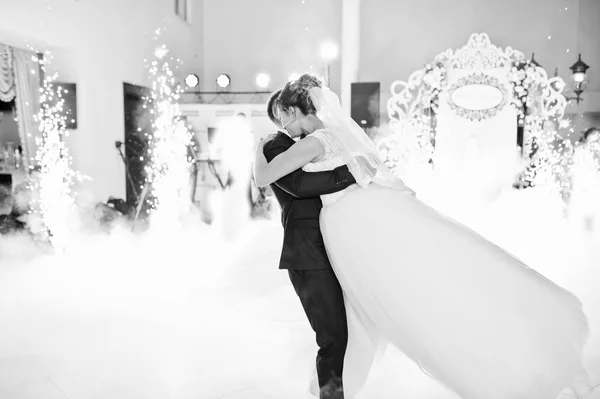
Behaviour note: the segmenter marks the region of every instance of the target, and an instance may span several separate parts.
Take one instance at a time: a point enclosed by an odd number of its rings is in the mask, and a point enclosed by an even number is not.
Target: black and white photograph
[[[600,399],[600,0],[0,0],[0,399]]]

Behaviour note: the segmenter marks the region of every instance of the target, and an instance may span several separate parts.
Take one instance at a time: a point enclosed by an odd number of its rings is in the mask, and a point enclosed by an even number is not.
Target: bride
[[[255,181],[261,188],[300,168],[312,172],[333,169],[347,163],[358,184],[339,193],[322,196],[323,207],[320,223],[328,254],[349,305],[364,324],[360,326],[349,324],[349,347],[368,348],[370,343],[353,345],[352,340],[370,340],[376,343],[379,336],[392,343],[427,373],[464,399],[555,399],[563,388],[571,388],[579,399],[593,390],[582,364],[582,351],[588,335],[588,325],[579,299],[542,276],[511,255],[467,228],[432,209],[419,200],[383,164],[372,141],[341,109],[337,96],[310,75],[304,75],[297,80],[288,83],[280,94],[278,107],[281,124],[294,136],[301,132],[308,136],[268,163],[261,151],[268,139],[258,145],[255,163]],[[360,366],[347,359],[362,359],[348,352],[344,370],[345,393],[354,376],[361,382]]]

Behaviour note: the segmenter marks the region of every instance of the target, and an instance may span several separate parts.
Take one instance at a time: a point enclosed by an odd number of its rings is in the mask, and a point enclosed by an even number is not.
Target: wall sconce
[[[587,71],[590,67],[581,60],[581,54],[579,54],[578,61],[570,67],[572,74],[572,78],[574,85],[573,93],[574,92],[576,96],[574,97],[566,97],[568,101],[572,100],[576,100],[578,105],[582,100],[581,95],[584,92],[588,82],[587,79]]]

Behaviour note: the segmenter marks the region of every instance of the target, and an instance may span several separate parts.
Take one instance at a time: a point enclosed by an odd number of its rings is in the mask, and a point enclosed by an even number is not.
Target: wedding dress
[[[346,398],[351,399],[365,381],[379,338],[389,341],[420,366],[423,371],[465,399],[554,399],[568,386],[580,394],[591,388],[588,377],[581,363],[583,349],[588,333],[587,320],[576,297],[528,267],[511,255],[471,230],[439,213],[408,193],[372,185],[366,188],[355,185],[339,193],[322,196],[321,228],[330,260],[344,292],[348,308],[349,340],[343,375]],[[335,136],[330,129],[322,129],[310,134],[324,145],[325,155],[319,160],[304,166],[304,171],[313,172],[333,169],[344,163],[333,141]]]

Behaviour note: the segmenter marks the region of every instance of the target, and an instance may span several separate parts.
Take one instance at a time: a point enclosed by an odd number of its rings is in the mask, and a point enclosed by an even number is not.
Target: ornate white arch
[[[477,72],[496,69],[506,69],[509,74],[508,78],[512,86],[512,94],[503,98],[510,98],[510,105],[516,108],[519,115],[519,123],[524,126],[525,134],[524,153],[527,157],[531,152],[532,145],[539,147],[538,154],[539,162],[552,170],[551,174],[556,174],[557,161],[556,150],[544,145],[556,140],[543,131],[549,121],[558,125],[562,121],[567,103],[563,93],[565,85],[560,77],[549,78],[545,70],[526,58],[523,53],[510,47],[502,49],[492,44],[488,35],[484,33],[474,33],[469,39],[466,45],[456,50],[449,49],[439,54],[423,68],[412,73],[406,82],[399,80],[392,83],[391,88],[392,95],[387,104],[388,115],[390,120],[390,134],[379,141],[379,147],[391,168],[404,177],[408,169],[427,167],[431,160],[435,149],[436,115],[439,108],[440,94],[448,94],[454,87],[448,87],[448,71],[455,69],[470,70],[474,73],[470,77],[476,82]],[[464,114],[465,117],[481,120],[498,109],[492,108]],[[507,104],[499,103],[498,108]]]

